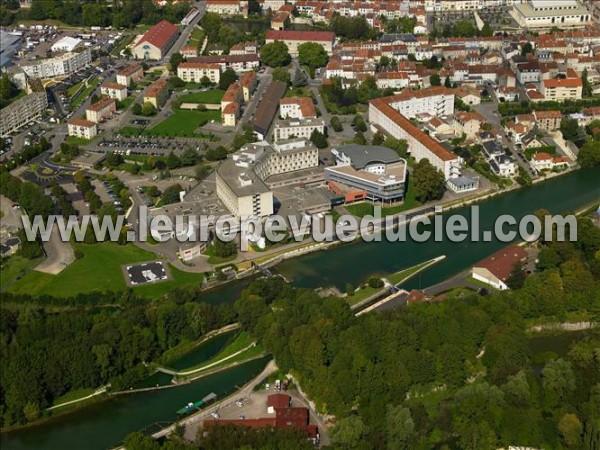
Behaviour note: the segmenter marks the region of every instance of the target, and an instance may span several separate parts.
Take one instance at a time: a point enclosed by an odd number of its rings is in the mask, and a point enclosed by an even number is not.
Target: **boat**
[[[202,406],[216,399],[217,395],[215,393],[211,393],[205,397],[201,400],[195,402],[191,402],[182,408],[175,412],[179,415],[184,415],[189,414],[197,410],[201,409]]]

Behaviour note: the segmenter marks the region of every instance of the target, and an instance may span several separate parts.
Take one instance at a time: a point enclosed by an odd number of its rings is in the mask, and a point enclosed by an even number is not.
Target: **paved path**
[[[63,242],[56,224],[54,224],[49,241],[43,243],[44,250],[46,254],[47,258],[35,268],[35,270],[53,275],[57,275],[76,259],[72,248],[69,242]]]
[[[87,396],[77,399],[69,401],[47,408],[48,411],[51,410],[80,402],[81,402],[94,397],[102,394],[106,392],[107,390],[107,386],[103,386],[95,391],[95,392]]]

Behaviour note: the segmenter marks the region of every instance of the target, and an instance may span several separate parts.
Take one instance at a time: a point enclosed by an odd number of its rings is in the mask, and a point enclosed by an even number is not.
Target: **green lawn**
[[[83,81],[82,81],[71,86],[66,90],[66,96],[69,98],[73,97],[78,90],[84,85],[85,81],[84,79]]]
[[[121,101],[117,101],[117,106],[119,110],[127,110],[135,100],[135,96],[133,95],[129,95],[128,97]]]
[[[93,81],[89,83],[87,87],[78,95],[74,97],[70,98],[70,105],[73,110],[82,104],[87,98],[91,96],[94,91],[99,83],[99,78],[95,77]]]
[[[87,139],[74,136],[68,136],[65,141],[66,143],[76,145],[85,145],[90,143],[92,141]]]
[[[15,283],[29,272],[43,260],[43,258],[38,258],[31,260],[18,255],[13,255],[3,262],[0,271],[0,290],[4,291],[10,288]]]
[[[207,260],[208,263],[213,265],[217,265],[225,263],[234,260],[237,256],[238,255],[234,255],[227,257],[220,257],[216,255],[215,254],[215,248],[213,245],[209,245],[203,254],[209,257]]]
[[[144,134],[158,136],[167,136],[192,137],[196,136],[195,131],[201,126],[212,120],[220,122],[220,111],[191,111],[175,110],[172,115],[151,129],[145,130]]]
[[[182,103],[199,103],[216,104],[220,104],[222,98],[225,92],[225,91],[218,89],[205,91],[187,94],[180,96],[179,99]]]
[[[200,28],[196,27],[190,36],[188,44],[191,45],[195,45],[197,46],[204,41],[205,35],[204,31]]]
[[[34,271],[30,272],[9,288],[9,292],[37,295],[49,294],[59,297],[64,297],[96,291],[121,290],[126,289],[126,285],[121,265],[156,260],[157,256],[153,253],[142,250],[131,244],[123,246],[113,243],[106,242],[93,245],[77,244],[73,246],[84,253],[84,257],[74,262],[57,275],[51,275]],[[170,266],[171,280],[135,287],[135,292],[145,297],[161,296],[174,287],[199,283],[203,280],[201,274],[183,272]]]
[[[390,283],[397,284],[401,282],[411,276],[418,271],[430,263],[430,261],[426,261],[416,265],[409,268],[404,269],[389,275],[385,277]]]
[[[304,87],[300,87],[296,88],[289,88],[284,96],[288,98],[291,97],[310,97],[310,92],[308,88]]]
[[[136,127],[132,126],[126,126],[122,128],[121,128],[118,133],[123,136],[134,136],[136,137],[143,134],[143,128]]]
[[[366,286],[362,287],[351,296],[346,297],[348,303],[352,306],[366,299],[375,294],[384,288],[373,288],[367,284],[364,285]]]
[[[94,393],[96,389],[94,388],[82,388],[76,390],[70,391],[63,395],[54,399],[53,406],[86,397]]]

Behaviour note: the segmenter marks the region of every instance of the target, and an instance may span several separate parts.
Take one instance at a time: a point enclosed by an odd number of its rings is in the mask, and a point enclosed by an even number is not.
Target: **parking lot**
[[[152,262],[135,265],[125,267],[126,281],[129,286],[135,286],[148,283],[163,281],[167,280],[169,277],[166,267],[161,261]]]

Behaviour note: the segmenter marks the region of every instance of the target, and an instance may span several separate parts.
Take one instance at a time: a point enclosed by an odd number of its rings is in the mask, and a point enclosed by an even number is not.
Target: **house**
[[[311,98],[309,97],[288,97],[280,100],[280,116],[284,119],[293,119],[316,118],[317,114],[315,107]]]
[[[97,124],[109,118],[116,113],[116,101],[110,98],[106,98],[99,101],[89,106],[86,110],[86,119],[91,122]]]
[[[287,45],[290,55],[294,57],[298,57],[298,48],[301,44],[309,42],[317,43],[322,45],[326,52],[330,55],[332,54],[335,40],[335,34],[330,31],[305,31],[283,30],[267,30],[265,38],[267,44],[277,41],[282,41]]]
[[[181,52],[180,50],[181,55],[185,58],[196,57],[198,56],[198,48],[195,46],[191,45],[187,45],[187,46],[182,47]]]
[[[96,123],[88,120],[75,118],[71,118],[68,122],[68,135],[76,137],[90,140],[96,136],[97,132],[97,127]]]
[[[221,16],[241,15],[245,18],[249,17],[248,16],[249,8],[249,4],[248,0],[206,0],[206,8],[207,12],[215,13]]]
[[[150,28],[135,45],[132,50],[132,55],[138,59],[151,60],[161,60],[176,41],[179,34],[179,28],[166,20],[162,20]]]
[[[196,58],[192,58],[188,59],[187,63],[195,63],[218,64],[222,72],[229,68],[233,69],[238,75],[249,70],[258,70],[260,63],[260,59],[258,53],[245,53],[243,54],[217,55],[205,56],[200,56]]]
[[[144,103],[149,103],[158,109],[164,105],[168,97],[168,84],[166,78],[160,78],[150,85],[146,90],[144,94]]]
[[[455,93],[456,97],[460,98],[464,104],[473,106],[481,104],[481,98],[479,90],[467,86],[463,86],[458,88]]]
[[[543,80],[540,86],[540,91],[541,93],[547,101],[560,101],[570,99],[582,99],[583,83],[580,78],[559,78],[555,79]]]
[[[490,140],[482,143],[482,153],[490,166],[492,172],[501,177],[510,177],[516,174],[517,170],[517,165],[513,159],[509,156],[506,153],[498,142],[494,140]]]
[[[137,83],[143,78],[144,74],[143,67],[139,64],[136,63],[128,66],[117,73],[116,79],[119,84],[129,87],[133,84]]]
[[[106,82],[101,85],[101,94],[109,97],[119,101],[123,101],[128,95],[127,87],[128,86],[113,82]]]
[[[479,133],[481,125],[485,122],[485,118],[480,113],[474,112],[464,112],[460,111],[455,114],[454,119],[454,126],[456,130],[457,134],[462,135],[462,134],[466,135],[467,139],[474,139],[477,134]]]
[[[553,170],[556,168],[567,168],[569,165],[569,160],[564,157],[555,157],[545,152],[536,152],[532,157],[530,163],[533,168],[539,172],[546,170]]]
[[[226,105],[222,110],[222,122],[223,126],[235,127],[238,119],[240,115],[240,105],[236,102],[231,102]]]
[[[523,136],[521,138],[521,145],[523,150],[535,148],[543,147],[547,145],[542,139],[538,138],[538,134],[535,130],[531,130]]]
[[[257,84],[257,79],[256,72],[252,71],[249,71],[243,74],[242,74],[238,82],[242,88],[243,94],[243,98],[244,102],[248,102],[251,98],[256,88]]]
[[[511,246],[494,254],[473,266],[472,271],[473,278],[489,285],[499,290],[505,290],[509,289],[507,282],[511,273],[517,264],[524,264],[527,260],[527,252],[523,247],[517,246]]]
[[[291,407],[291,398],[288,394],[279,393],[277,394],[273,394],[268,396],[267,401],[267,414],[274,414],[276,409],[287,408]]]

